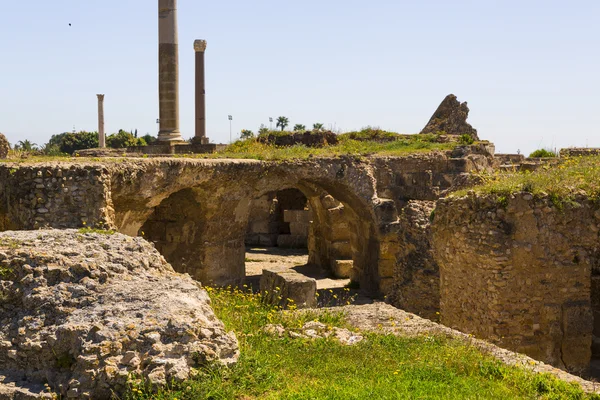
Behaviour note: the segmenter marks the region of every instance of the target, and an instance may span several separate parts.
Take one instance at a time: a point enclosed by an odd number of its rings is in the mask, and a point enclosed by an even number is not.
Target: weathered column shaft
[[[205,53],[207,42],[203,40],[197,40],[194,42],[195,56],[196,57],[195,64],[195,140],[204,144],[208,142],[206,135],[206,101],[205,97],[206,93],[205,88]]]
[[[159,95],[160,117],[160,129],[158,137],[158,141],[182,141],[181,134],[179,128],[179,87],[178,54],[177,11],[177,0],[159,0]]]
[[[97,94],[98,100],[98,130],[99,148],[106,148],[105,138],[104,121],[104,94]]]

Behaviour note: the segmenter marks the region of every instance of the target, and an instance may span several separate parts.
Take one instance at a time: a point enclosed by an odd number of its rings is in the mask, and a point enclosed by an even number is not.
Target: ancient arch
[[[134,235],[142,232],[150,238],[157,239],[167,258],[179,271],[188,273],[201,282],[224,285],[240,283],[244,277],[244,236],[248,220],[250,200],[269,192],[290,188],[298,188],[305,194],[317,212],[317,218],[323,218],[323,207],[319,196],[326,192],[342,203],[350,212],[354,224],[352,242],[354,264],[359,271],[361,288],[375,295],[379,290],[379,263],[380,242],[379,237],[382,203],[387,207],[394,204],[377,199],[374,179],[368,165],[350,160],[339,159],[329,163],[312,162],[300,166],[283,163],[230,162],[186,160],[170,163],[164,161],[139,163],[139,169],[129,169],[129,174],[115,175],[111,189],[117,228],[122,232]],[[180,260],[169,259],[169,254],[179,254]]]

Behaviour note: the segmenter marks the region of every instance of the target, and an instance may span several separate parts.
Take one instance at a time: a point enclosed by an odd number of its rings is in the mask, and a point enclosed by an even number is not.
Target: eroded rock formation
[[[27,231],[0,233],[0,397],[16,393],[33,395],[42,391],[44,382],[50,383],[51,389],[65,396],[105,399],[122,392],[131,376],[143,377],[157,385],[189,378],[191,368],[205,362],[231,363],[236,361],[239,353],[236,337],[227,331],[211,310],[208,294],[187,275],[177,275],[160,254],[145,240],[117,234],[83,234],[74,230]]]
[[[449,135],[460,135],[467,134],[477,141],[478,139],[477,130],[473,128],[470,124],[466,122],[469,114],[469,109],[466,102],[460,103],[454,94],[450,94],[443,100],[425,127],[421,132],[421,134],[444,132]]]

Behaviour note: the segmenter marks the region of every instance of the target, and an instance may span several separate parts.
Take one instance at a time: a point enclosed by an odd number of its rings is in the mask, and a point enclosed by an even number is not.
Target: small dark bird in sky
[[[72,26],[71,22],[70,24],[69,22],[69,26]]]

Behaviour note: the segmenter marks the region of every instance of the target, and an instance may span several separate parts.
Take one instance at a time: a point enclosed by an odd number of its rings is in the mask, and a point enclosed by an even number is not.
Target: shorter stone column
[[[97,94],[98,100],[98,130],[99,148],[106,148],[105,138],[104,123],[104,94]]]
[[[205,51],[208,43],[204,40],[197,40],[194,42],[195,58],[195,128],[195,134],[194,141],[197,143],[206,144],[208,143],[208,139],[206,135],[206,125],[205,76]]]

